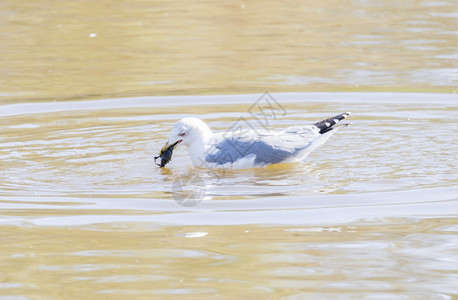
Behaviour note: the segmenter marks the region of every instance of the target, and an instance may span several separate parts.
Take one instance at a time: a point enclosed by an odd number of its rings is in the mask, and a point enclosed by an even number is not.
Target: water
[[[219,2],[203,0],[177,3],[164,1],[5,1],[0,2],[0,281],[0,299],[143,299],[210,298],[239,299],[457,299],[457,125],[457,44],[457,1],[332,0],[328,1],[265,1]],[[193,168],[184,146],[175,151],[172,162],[162,170],[152,161],[168,137],[171,126],[182,117],[199,116],[216,131],[226,131],[240,120],[255,128],[278,130],[291,126],[308,124],[349,110],[351,126],[341,130],[302,163],[245,170],[211,171]],[[249,114],[249,109],[268,90],[284,110],[275,110],[275,118]]]
[[[439,1],[395,0],[373,1],[361,0],[302,1],[296,0],[266,2],[258,0],[224,3],[206,0],[182,2],[178,7],[175,2],[133,0],[122,4],[107,0],[73,2],[63,1],[56,2],[3,0],[0,4],[1,67],[0,82],[0,98],[4,101],[28,101],[96,98],[100,99],[152,95],[175,95],[232,94],[295,91],[377,91],[451,92],[456,89],[457,79],[456,65],[457,53],[457,2],[450,0]]]
[[[287,112],[269,121],[269,129],[274,130],[308,123],[345,111],[352,111],[352,126],[341,130],[302,163],[245,170],[210,171],[193,168],[185,148],[177,148],[168,169],[154,166],[153,159],[166,140],[172,124],[183,116],[198,115],[215,130],[228,130],[241,116],[254,128],[262,125],[247,111],[260,95],[188,97],[154,97],[51,103],[10,104],[0,107],[1,209],[0,294],[28,298],[128,297],[251,297],[263,298],[274,297],[326,299],[382,298],[387,299],[453,299],[456,294],[457,203],[456,174],[456,96],[451,94],[341,93],[287,93],[272,95]],[[181,206],[173,198],[173,182],[179,178],[186,183],[197,176],[205,183],[204,199],[194,206]]]

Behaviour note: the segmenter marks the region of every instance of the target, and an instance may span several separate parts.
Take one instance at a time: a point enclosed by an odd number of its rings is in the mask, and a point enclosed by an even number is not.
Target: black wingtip
[[[329,118],[318,122],[314,124],[313,125],[317,127],[319,129],[319,133],[322,134],[331,130],[332,130],[337,123],[346,118],[352,113],[348,112],[345,112],[333,117]]]

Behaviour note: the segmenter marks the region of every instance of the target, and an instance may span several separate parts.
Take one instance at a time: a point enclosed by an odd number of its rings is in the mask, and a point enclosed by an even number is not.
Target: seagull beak
[[[158,156],[154,156],[154,160],[155,164],[156,164],[162,168],[163,167],[171,160],[174,148],[175,148],[175,146],[182,142],[182,140],[178,140],[178,141],[174,143],[171,146],[170,144],[167,140],[166,144],[162,147]],[[159,158],[161,158],[161,162],[159,163],[158,163],[155,161]]]
[[[178,140],[178,141],[174,143],[171,146],[168,140],[165,145],[164,145],[160,151],[161,154],[165,151],[170,147],[171,147],[173,152],[174,147],[181,143],[182,141],[183,140]]]
[[[161,148],[160,153],[162,154],[169,146],[169,142],[167,141],[165,145]]]

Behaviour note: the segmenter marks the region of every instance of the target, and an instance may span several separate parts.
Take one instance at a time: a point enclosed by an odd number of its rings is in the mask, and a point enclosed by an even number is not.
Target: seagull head
[[[169,146],[175,143],[186,145],[190,145],[197,141],[204,140],[212,132],[206,123],[199,119],[194,117],[188,117],[182,119],[176,123],[173,127],[169,136],[168,142]]]
[[[195,143],[204,142],[210,137],[212,133],[210,129],[206,123],[199,119],[194,117],[188,117],[182,119],[175,124],[172,129],[169,136],[168,140],[162,149],[161,154],[169,148],[173,151],[173,149],[180,144],[190,146]]]

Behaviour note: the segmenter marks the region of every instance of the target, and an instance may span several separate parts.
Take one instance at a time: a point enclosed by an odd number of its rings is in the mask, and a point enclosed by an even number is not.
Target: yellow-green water
[[[456,94],[456,1],[285,1],[281,2],[37,1],[3,1],[0,5],[0,279],[0,299],[238,299],[456,299],[457,281]],[[352,126],[342,129],[301,164],[271,166],[263,169],[212,171],[193,168],[184,148],[177,149],[168,168],[158,169],[152,160],[164,143],[173,124],[184,116],[199,116],[216,131],[226,131],[243,117],[250,127],[266,129],[248,110],[267,89],[285,111],[270,116],[269,130],[311,123],[350,110]],[[203,199],[194,206],[181,205],[172,198],[177,194],[175,182],[192,183],[196,177],[203,186]],[[423,93],[395,93],[391,91],[411,91]],[[185,192],[196,186],[184,184]],[[331,93],[314,93],[310,91],[339,91]]]
[[[28,1],[4,0],[0,5],[1,66],[0,83],[0,97],[8,101],[14,100],[96,98],[166,94],[173,95],[260,93],[266,91],[338,91],[345,90],[456,91],[457,27],[457,2],[450,0],[441,1],[393,0],[375,1],[351,0],[311,1],[140,1]]]
[[[309,123],[324,117],[323,112],[353,111],[353,125],[341,130],[301,164],[281,165],[249,170],[210,171],[193,168],[185,148],[177,148],[168,168],[160,169],[152,161],[167,138],[171,125],[184,115],[198,115],[215,130],[227,130],[242,116],[253,128],[261,126],[247,111],[258,96],[158,97],[29,104],[13,104],[0,107],[0,183],[0,237],[0,294],[34,299],[91,298],[207,298],[255,298],[350,299],[375,297],[381,299],[453,299],[456,292],[456,181],[456,128],[453,124],[457,113],[454,95],[442,94],[299,93],[273,95],[287,112],[269,124],[271,130]],[[193,190],[192,179],[198,176],[205,188],[203,200],[194,206],[180,206],[172,197],[177,191],[173,184],[178,180],[185,183],[183,190]]]

